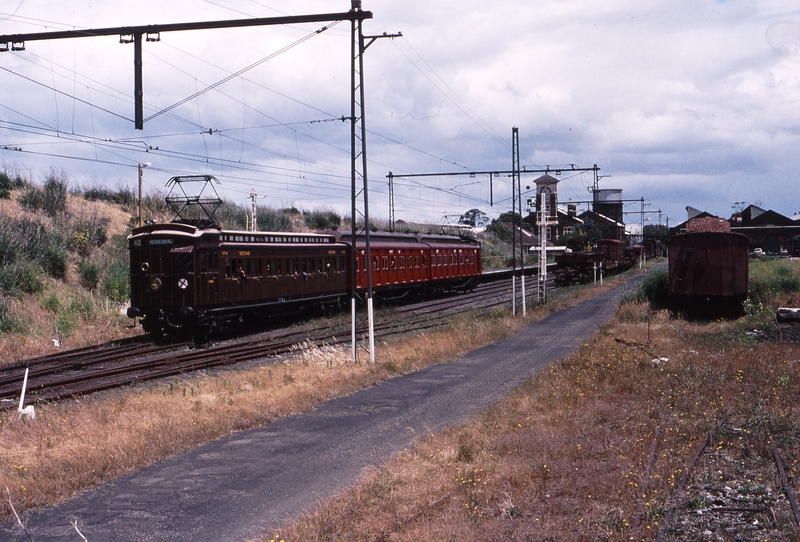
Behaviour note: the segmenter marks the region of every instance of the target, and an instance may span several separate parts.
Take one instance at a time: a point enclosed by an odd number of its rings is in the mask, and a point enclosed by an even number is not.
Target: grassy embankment
[[[311,541],[344,540],[541,541],[654,540],[669,505],[678,504],[691,509],[695,503],[675,498],[675,488],[694,449],[723,419],[733,430],[716,434],[709,453],[713,457],[729,459],[735,466],[730,472],[702,460],[696,478],[708,485],[732,486],[741,496],[781,494],[765,428],[770,426],[795,490],[800,462],[800,346],[796,339],[783,343],[773,318],[776,306],[797,306],[800,301],[800,261],[772,261],[752,263],[749,314],[736,321],[686,322],[633,298],[620,306],[613,322],[575,353],[526,383],[508,398],[462,426],[427,437],[353,488],[281,532],[272,533],[262,540]],[[769,527],[769,540],[797,540],[800,534],[793,517],[783,507],[758,527],[741,530],[754,541]],[[673,528],[669,540],[687,539]],[[745,460],[756,465],[755,470],[744,470]],[[638,511],[640,519],[636,531],[631,531]],[[717,536],[712,528],[700,538]],[[716,525],[718,534],[730,525]]]

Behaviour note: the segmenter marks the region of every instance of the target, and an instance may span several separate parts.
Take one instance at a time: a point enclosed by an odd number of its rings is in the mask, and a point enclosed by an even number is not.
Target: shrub
[[[27,261],[22,261],[0,268],[0,291],[7,295],[18,297],[25,293],[33,294],[41,292],[44,288],[44,284],[41,278],[41,272],[35,264]]]
[[[15,261],[16,261],[18,252],[18,245],[15,241],[12,233],[5,228],[3,224],[0,224],[0,267],[5,266]]]
[[[80,285],[89,290],[93,290],[98,286],[100,275],[100,267],[95,263],[91,262],[87,259],[84,259],[79,262],[77,269],[80,279]]]
[[[118,302],[125,302],[130,299],[129,270],[129,262],[126,260],[116,260],[108,268],[102,280],[101,292],[112,300]]]
[[[33,212],[43,209],[44,205],[44,194],[37,186],[30,186],[17,201],[23,209]]]
[[[119,188],[115,191],[103,188],[94,187],[85,190],[83,193],[84,198],[89,201],[106,201],[131,208],[137,203],[137,197],[132,190],[125,188]]]
[[[53,293],[42,300],[40,305],[43,309],[51,312],[55,314],[59,313],[62,309],[60,301],[57,295]]]
[[[0,172],[0,199],[9,199],[11,194],[12,186],[12,181],[9,177],[6,172]]]
[[[79,221],[74,224],[67,243],[67,248],[72,251],[84,257],[89,255],[94,247],[102,247],[107,240],[107,235],[105,227],[106,220],[89,222]]]
[[[748,289],[749,297],[748,313],[753,313],[773,309],[778,297],[787,294],[800,292],[800,279],[797,267],[779,260],[761,260],[750,263],[750,276]]]
[[[64,247],[57,243],[52,242],[43,247],[38,260],[45,272],[52,277],[58,279],[62,279],[66,276],[67,264],[67,253]]]
[[[648,300],[653,308],[662,308],[667,306],[669,291],[668,269],[658,269],[652,271],[646,275],[639,285],[636,298],[643,301]]]
[[[27,327],[25,322],[13,314],[11,302],[7,297],[0,295],[0,333],[22,333],[26,331]]]
[[[493,220],[486,228],[486,232],[492,233],[501,241],[507,243],[511,243],[513,239],[512,233],[510,228],[503,223],[499,221]]]
[[[43,208],[47,214],[53,217],[65,213],[67,202],[67,187],[66,176],[63,171],[59,179],[54,172],[51,172],[45,183],[43,191]]]
[[[72,299],[68,312],[76,315],[87,321],[91,321],[95,319],[95,309],[91,299],[87,296],[79,296]]]
[[[288,232],[293,231],[291,219],[289,215],[285,212],[267,208],[257,208],[257,220],[258,228],[263,231],[283,231]]]
[[[313,230],[321,230],[334,229],[339,227],[341,223],[341,216],[332,210],[321,210],[317,211],[304,211],[303,214],[304,220],[307,227]]]

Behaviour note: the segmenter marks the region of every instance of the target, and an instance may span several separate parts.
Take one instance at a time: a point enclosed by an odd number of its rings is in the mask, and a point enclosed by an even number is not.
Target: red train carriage
[[[379,297],[386,298],[402,296],[414,290],[427,289],[435,292],[468,290],[474,287],[482,272],[481,248],[477,241],[453,236],[380,232],[370,232],[370,251],[373,289]],[[367,288],[366,265],[366,245],[364,235],[356,237],[356,289],[363,292]],[[345,232],[333,232],[337,240],[348,245],[352,245],[352,234]]]

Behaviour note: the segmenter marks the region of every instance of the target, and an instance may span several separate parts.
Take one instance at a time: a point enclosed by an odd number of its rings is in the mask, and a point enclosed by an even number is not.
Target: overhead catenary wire
[[[262,64],[297,46],[336,25],[338,21],[322,27],[313,34],[309,34],[303,37],[271,54],[228,76],[217,82],[210,85],[206,88],[195,93],[145,118],[144,121],[146,122],[183,104],[196,98],[201,95]]]

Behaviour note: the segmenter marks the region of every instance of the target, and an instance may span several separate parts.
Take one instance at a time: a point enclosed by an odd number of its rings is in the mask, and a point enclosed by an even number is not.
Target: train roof
[[[218,236],[220,242],[249,243],[333,243],[336,239],[332,234],[320,233],[276,232],[262,231],[230,230],[215,228],[200,228],[196,226],[179,222],[170,223],[148,224],[140,227],[134,228],[129,239],[154,235],[175,236],[183,236],[197,238],[205,236]]]
[[[417,247],[421,245],[436,247],[455,247],[462,248],[466,246],[473,247],[477,246],[477,240],[455,236],[413,233],[383,232],[370,232],[370,241],[371,245],[382,246],[397,246],[398,248],[402,246]],[[348,231],[332,231],[331,234],[334,235],[338,242],[352,244],[352,233]],[[356,243],[358,247],[365,247],[365,235],[362,233],[356,235]]]

